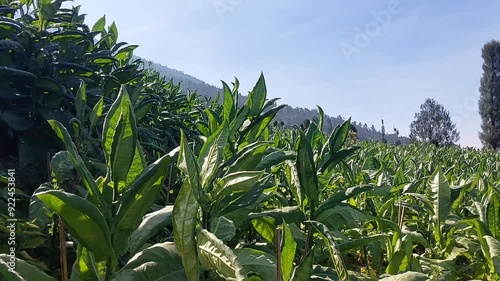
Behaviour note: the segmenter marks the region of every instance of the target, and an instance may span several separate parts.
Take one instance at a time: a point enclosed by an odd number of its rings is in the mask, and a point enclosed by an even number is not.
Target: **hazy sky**
[[[131,1],[127,0],[75,0],[74,5],[82,5],[81,11],[87,14],[87,24],[91,26],[101,15],[106,15],[108,25],[115,20],[119,31],[119,40],[141,46],[135,51],[137,55],[185,72],[220,87],[220,79],[231,83],[236,76],[240,81],[245,95],[251,89],[262,70],[266,78],[269,97],[280,97],[282,102],[293,106],[312,108],[320,104],[328,115],[341,115],[380,128],[380,120],[384,119],[388,132],[395,126],[406,136],[415,113],[426,98],[434,98],[449,110],[461,134],[460,144],[479,146],[478,134],[480,123],[477,107],[479,81],[482,73],[481,47],[490,39],[500,39],[500,1],[451,1],[373,0],[369,1],[335,0],[298,1],[290,0],[184,0],[180,1],[154,0]]]

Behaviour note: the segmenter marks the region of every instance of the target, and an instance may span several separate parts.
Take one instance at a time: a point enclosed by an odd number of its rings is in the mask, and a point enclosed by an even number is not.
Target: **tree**
[[[483,145],[494,150],[500,148],[500,66],[500,41],[490,41],[484,45],[482,50],[483,66],[483,74],[480,83],[479,113],[482,120],[481,128],[483,130],[479,133],[479,137]]]
[[[432,143],[439,146],[446,145],[450,145],[458,141],[460,138],[459,132],[457,131],[456,126],[451,120],[449,113],[443,106],[433,99],[426,99],[424,103],[420,107],[420,112],[415,114],[415,119],[410,126],[410,138],[413,140],[418,140]]]
[[[382,124],[381,130],[382,138],[382,143],[387,143],[386,135],[385,134],[385,130],[384,121],[383,119],[381,120]]]
[[[350,124],[349,135],[349,142],[348,140],[349,145],[353,145],[357,142],[358,138],[358,131],[355,124],[357,123],[355,121],[354,124]]]
[[[393,126],[394,133],[396,137],[396,141],[395,144],[397,145],[401,145],[401,140],[399,138],[399,130],[394,127]]]

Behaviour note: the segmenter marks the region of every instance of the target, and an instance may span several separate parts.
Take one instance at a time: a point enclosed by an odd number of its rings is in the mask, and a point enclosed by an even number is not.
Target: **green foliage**
[[[500,51],[500,42],[493,40],[485,44],[482,49],[483,67],[482,66],[483,72],[480,83],[479,112],[482,120],[481,127],[481,132],[479,133],[479,137],[485,147],[495,150],[500,147],[500,103],[499,99],[500,93],[500,89],[497,83],[497,78],[494,73],[498,72],[498,54]]]
[[[500,157],[496,152],[433,146],[422,142],[402,147],[379,143],[357,143],[353,136],[354,129],[349,119],[333,129],[320,106],[317,118],[291,130],[271,123],[284,106],[267,99],[267,87],[262,73],[245,102],[240,102],[239,81],[235,80],[231,87],[223,82],[222,98],[202,103],[195,92],[184,95],[181,87],[153,72],[142,68],[142,62],[130,60],[136,46],[118,42],[118,29],[114,23],[107,27],[105,16],[98,20],[91,29],[84,24],[78,8],[62,9],[59,1],[40,1],[40,8],[29,0],[0,9],[0,74],[7,79],[0,80],[0,128],[13,139],[32,130],[46,131],[55,150],[50,165],[51,183],[41,183],[32,196],[19,190],[9,191],[8,177],[0,177],[0,207],[8,208],[8,197],[15,193],[18,204],[27,204],[16,233],[22,245],[15,250],[18,273],[8,273],[8,249],[1,246],[0,275],[9,280],[52,280],[59,277],[58,255],[56,234],[61,230],[53,224],[60,216],[68,233],[68,260],[72,260],[70,280],[376,280],[497,280],[499,272],[500,194]],[[55,261],[38,260],[37,250],[49,250]],[[0,225],[1,239],[8,238],[9,231],[3,219]],[[329,135],[323,130],[330,125]]]
[[[415,141],[429,142],[435,145],[451,145],[455,143],[460,139],[460,135],[456,128],[456,124],[452,122],[448,111],[443,106],[432,99],[426,99],[420,108],[420,112],[415,114],[415,119],[410,126],[410,138]]]
[[[170,156],[166,155],[143,169],[141,160],[134,166],[135,155],[140,152],[136,149],[137,135],[132,133],[135,129],[135,121],[127,92],[123,88],[107,115],[108,122],[104,122],[103,135],[103,145],[106,156],[107,174],[105,178],[101,177],[95,180],[87,169],[66,129],[59,122],[52,120],[48,121],[57,135],[65,143],[68,153],[55,155],[59,159],[61,155],[69,159],[65,162],[71,162],[83,178],[88,190],[83,193],[83,197],[55,189],[49,185],[38,190],[33,196],[38,198],[50,209],[59,215],[63,220],[68,231],[78,245],[77,257],[74,267],[74,280],[86,280],[96,278],[109,280],[117,268],[120,257],[129,250],[129,240],[154,202],[164,181],[170,162]],[[142,244],[135,241],[133,251],[134,253],[148,240],[141,237]],[[128,181],[130,172],[138,174]],[[116,126],[109,125],[112,121],[116,120]]]
[[[56,280],[45,273],[41,271],[34,266],[22,260],[15,258],[13,260],[6,254],[0,254],[0,276],[3,280],[24,281],[32,280],[49,281],[54,281]],[[7,263],[13,263],[11,262],[15,263],[15,266],[10,265]],[[9,270],[9,269],[15,267],[15,270]]]
[[[199,232],[197,244],[201,263],[206,270],[214,270],[219,276],[225,280],[246,280],[246,273],[240,263],[238,262],[237,257],[232,250],[214,235],[206,230],[204,229]]]
[[[112,281],[133,280],[180,280],[178,281],[188,280],[184,273],[182,263],[173,243],[169,242],[158,243],[144,250],[132,257],[126,265],[113,276]]]

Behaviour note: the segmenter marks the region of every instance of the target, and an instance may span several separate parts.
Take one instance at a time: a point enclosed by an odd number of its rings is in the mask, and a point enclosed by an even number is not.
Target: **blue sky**
[[[386,129],[398,128],[402,134],[407,135],[415,113],[426,98],[434,98],[448,109],[461,134],[460,144],[468,146],[481,146],[477,135],[480,128],[480,118],[477,111],[478,90],[482,64],[481,49],[485,42],[500,38],[500,1],[444,0],[440,1],[392,0],[355,1],[343,0],[294,1],[276,0],[191,0],[175,1],[145,0],[141,1],[117,0],[76,0],[73,5],[82,5],[81,11],[87,14],[87,24],[91,25],[105,13],[109,25],[114,20],[119,29],[119,40],[141,46],[135,51],[137,55],[185,72],[220,87],[220,79],[230,83],[236,77],[241,81],[243,93],[250,91],[262,70],[266,78],[269,98],[280,97],[282,102],[293,106],[312,108],[319,104],[329,116],[341,115],[379,128],[381,118],[385,121]]]

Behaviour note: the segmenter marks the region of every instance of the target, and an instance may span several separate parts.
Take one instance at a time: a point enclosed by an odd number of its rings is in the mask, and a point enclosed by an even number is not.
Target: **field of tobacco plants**
[[[273,118],[283,107],[268,99],[264,75],[260,76],[244,105],[238,106],[239,80],[229,85],[224,83],[220,98],[205,101],[195,93],[182,94],[181,87],[144,68],[142,61],[131,59],[136,46],[118,42],[118,31],[114,23],[107,28],[105,17],[89,28],[77,8],[62,9],[59,1],[0,1],[0,118],[3,141],[22,140],[4,170],[0,170],[0,280],[72,281],[181,280],[500,280],[500,155],[496,152],[418,144],[400,146],[371,142],[358,142],[350,133],[349,119],[330,134],[323,133],[323,110],[318,106],[319,117],[305,128],[282,128]],[[42,176],[21,174],[34,163]],[[34,155],[29,162],[25,156]]]

